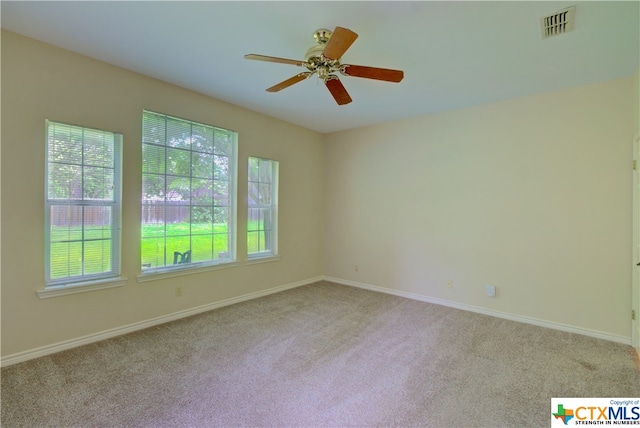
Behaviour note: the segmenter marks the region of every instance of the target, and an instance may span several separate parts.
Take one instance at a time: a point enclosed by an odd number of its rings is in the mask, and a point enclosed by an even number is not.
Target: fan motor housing
[[[307,69],[312,72],[317,72],[320,78],[325,81],[327,80],[332,72],[338,71],[340,64],[338,60],[331,60],[323,56],[324,49],[332,34],[331,30],[323,29],[318,29],[314,34],[314,38],[317,43],[306,50],[305,59]]]
[[[306,52],[305,57],[305,61],[309,62],[310,58],[319,57],[321,56],[325,47],[324,44],[316,44],[308,49]]]

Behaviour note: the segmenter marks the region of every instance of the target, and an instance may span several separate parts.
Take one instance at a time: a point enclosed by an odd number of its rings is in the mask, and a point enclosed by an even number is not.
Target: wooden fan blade
[[[336,27],[329,39],[323,51],[323,55],[327,58],[334,60],[339,60],[342,56],[358,37],[358,34],[348,29],[340,27]]]
[[[403,71],[397,70],[379,68],[355,65],[343,65],[342,71],[345,75],[349,76],[373,79],[391,82],[399,82],[403,79],[404,75]]]
[[[303,72],[277,84],[265,90],[268,92],[277,92],[290,86],[301,81],[306,79],[313,73],[309,72]]]
[[[325,82],[327,87],[334,98],[338,105],[343,105],[352,102],[352,100],[341,82],[338,78],[331,78]]]
[[[243,57],[246,59],[263,61],[295,65],[300,66],[305,66],[306,63],[304,61],[288,59],[276,57],[262,55],[254,54],[248,54]]]

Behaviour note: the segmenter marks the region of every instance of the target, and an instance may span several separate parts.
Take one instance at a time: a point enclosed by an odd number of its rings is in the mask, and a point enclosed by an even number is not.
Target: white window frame
[[[278,258],[278,215],[279,161],[259,157],[249,156],[247,163],[247,255],[248,261],[256,261],[269,258]],[[253,229],[250,226],[252,217],[252,211],[263,210],[267,212],[271,221],[271,225],[269,241],[264,250],[258,251],[250,251],[249,244],[250,236],[253,234],[259,237],[264,234],[265,229],[261,228]],[[252,177],[251,172],[252,168],[251,161],[265,162],[271,164],[271,176],[268,182],[262,182],[259,177]],[[252,192],[261,192],[260,188],[265,186],[269,188],[270,199],[265,203],[260,203],[261,195],[255,194],[253,198],[251,196]]]
[[[236,228],[237,208],[237,182],[238,140],[237,132],[207,124],[144,109],[142,123],[142,146],[154,146],[165,151],[165,169],[164,173],[145,171],[145,164],[144,153],[142,161],[143,193],[141,197],[143,205],[141,212],[141,229],[144,223],[144,179],[145,175],[155,175],[164,178],[166,184],[167,176],[172,176],[166,170],[166,148],[176,148],[167,144],[166,137],[164,142],[156,143],[146,140],[144,125],[145,115],[154,116],[165,121],[177,121],[191,125],[190,138],[193,138],[193,127],[204,127],[228,134],[231,141],[231,151],[228,155],[228,220],[227,228],[228,238],[228,246],[225,257],[221,257],[219,253],[214,253],[219,257],[199,261],[193,259],[189,262],[174,264],[172,262],[173,254],[166,244],[167,236],[166,230],[167,220],[164,219],[165,232],[162,236],[163,242],[163,262],[151,267],[144,259],[142,248],[146,237],[141,232],[141,274],[137,279],[141,282],[172,277],[227,267],[237,266],[236,244],[237,236]],[[191,215],[191,208],[198,205],[193,202],[192,194],[187,205],[189,209],[189,220],[190,228],[193,223]],[[185,146],[183,150],[192,156],[194,152],[201,153],[192,148],[189,142],[189,149]],[[191,170],[189,180],[191,184],[195,178],[193,170],[193,163],[191,163]],[[190,229],[188,234],[190,245],[189,249],[193,250],[191,243],[194,235]],[[167,206],[166,187],[164,205]],[[212,202],[212,210],[219,206]]]
[[[45,290],[37,290],[41,298],[51,297],[83,291],[121,286],[126,282],[126,278],[120,277],[121,263],[121,217],[122,155],[122,134],[115,132],[54,121],[46,120],[45,165],[45,258]],[[110,270],[101,273],[72,275],[59,278],[51,278],[51,263],[52,259],[51,212],[53,207],[111,207],[110,238],[111,243],[110,254]],[[84,186],[85,168],[92,167],[89,163],[85,163],[84,154],[84,136],[86,132],[102,133],[113,137],[113,182],[106,184],[113,186],[112,200],[96,200],[84,198]],[[52,160],[50,157],[51,131],[56,126],[74,129],[82,133],[82,160],[80,164]],[[56,165],[73,165],[82,169],[82,198],[70,198],[52,197],[50,191],[49,166]],[[68,242],[82,242],[82,271],[84,271],[85,254],[83,245],[90,240],[85,238],[84,214],[81,229],[81,239],[74,239]]]

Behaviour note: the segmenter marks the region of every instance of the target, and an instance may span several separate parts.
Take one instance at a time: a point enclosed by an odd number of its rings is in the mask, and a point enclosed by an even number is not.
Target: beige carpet
[[[552,397],[640,397],[640,365],[631,347],[591,338],[330,283],[317,283],[27,362],[2,369],[2,427],[78,426],[87,427],[363,427],[457,427],[486,426],[549,427]]]

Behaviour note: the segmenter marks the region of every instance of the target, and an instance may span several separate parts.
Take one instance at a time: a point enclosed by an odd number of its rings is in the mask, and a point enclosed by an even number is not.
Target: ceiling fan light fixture
[[[317,70],[318,77],[324,81],[326,81],[329,75],[330,71],[325,67],[319,67]]]

